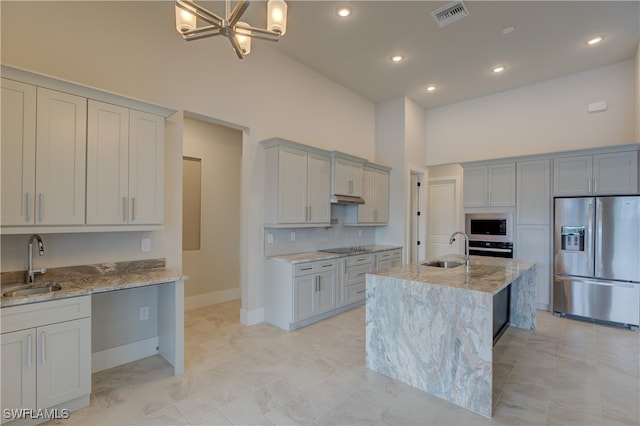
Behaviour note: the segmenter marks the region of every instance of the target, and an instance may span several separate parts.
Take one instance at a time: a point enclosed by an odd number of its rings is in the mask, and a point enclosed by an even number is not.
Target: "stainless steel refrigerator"
[[[555,312],[620,323],[636,328],[640,325],[640,196],[618,196],[614,197],[555,198],[554,243],[554,269],[553,308]]]

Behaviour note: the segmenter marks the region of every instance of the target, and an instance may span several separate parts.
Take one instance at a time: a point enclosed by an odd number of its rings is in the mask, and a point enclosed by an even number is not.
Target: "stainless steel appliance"
[[[555,198],[554,243],[554,269],[553,308],[554,312],[625,324],[636,329],[640,326],[640,196],[619,196],[615,197]]]
[[[513,242],[513,213],[466,213],[465,218],[466,226],[465,231],[471,241],[475,240],[479,241]]]
[[[501,257],[506,258],[513,258],[513,213],[469,213],[465,215],[466,226],[465,230],[469,238],[469,255]]]

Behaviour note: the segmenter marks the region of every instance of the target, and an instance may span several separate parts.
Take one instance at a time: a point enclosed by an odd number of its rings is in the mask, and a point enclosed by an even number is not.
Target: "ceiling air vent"
[[[465,5],[462,1],[450,3],[432,12],[431,14],[440,27],[443,27],[454,22],[463,18],[469,16],[469,12]]]

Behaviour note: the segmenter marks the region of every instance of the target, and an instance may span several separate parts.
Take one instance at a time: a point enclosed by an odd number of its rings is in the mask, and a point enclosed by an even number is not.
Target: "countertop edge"
[[[356,252],[345,254],[330,253],[317,251],[294,253],[270,256],[265,256],[264,259],[293,264],[317,261],[337,259],[361,255],[373,254],[404,248],[401,246],[392,246],[381,245],[372,247],[366,252]]]

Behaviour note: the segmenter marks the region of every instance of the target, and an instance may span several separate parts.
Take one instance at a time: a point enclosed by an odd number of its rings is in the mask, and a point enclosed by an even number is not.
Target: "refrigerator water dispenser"
[[[568,251],[576,251],[583,252],[585,249],[585,226],[561,226],[561,250]]]

